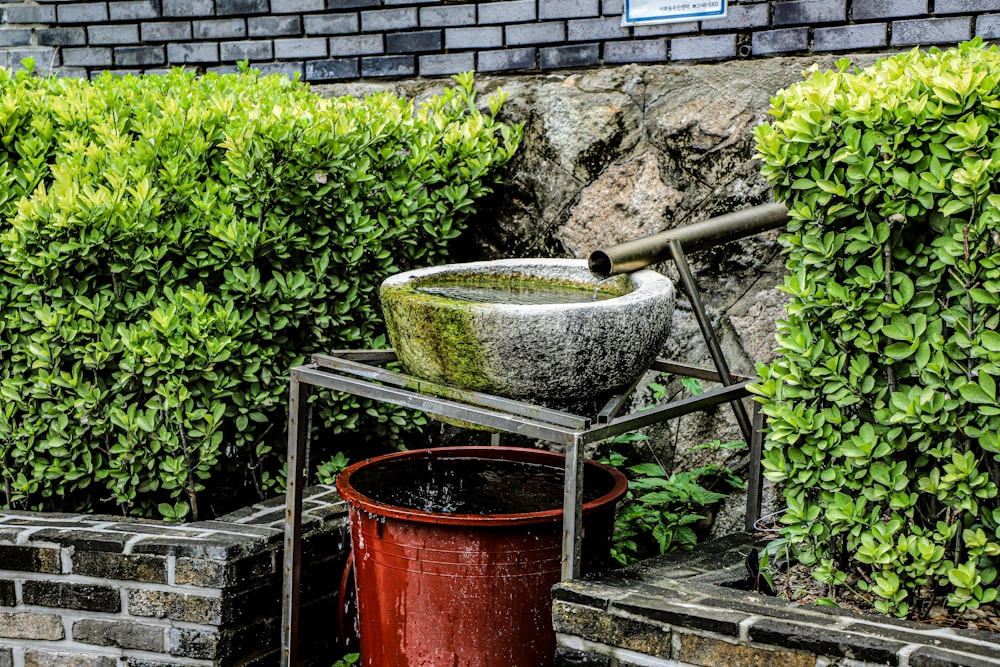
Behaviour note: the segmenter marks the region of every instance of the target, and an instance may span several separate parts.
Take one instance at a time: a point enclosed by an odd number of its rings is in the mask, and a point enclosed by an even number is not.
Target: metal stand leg
[[[299,595],[301,566],[301,518],[305,449],[308,433],[307,409],[309,386],[301,382],[297,371],[293,369],[290,375],[287,468],[283,577],[282,640],[281,667],[297,667],[298,657]]]
[[[760,517],[762,493],[762,467],[761,463],[763,439],[763,430],[765,426],[765,415],[761,412],[759,403],[754,402],[753,419],[753,434],[750,440],[749,447],[750,461],[748,473],[746,519],[746,532],[754,532],[756,522]]]
[[[709,351],[723,384],[727,386],[734,384],[730,371],[717,337],[706,313],[696,284],[680,242],[676,239],[670,241],[669,246],[670,253],[676,265],[682,284],[690,299],[695,315]],[[732,404],[736,419],[746,442],[749,443],[752,437],[752,430],[750,420],[741,401],[736,399]]]
[[[565,474],[563,512],[563,542],[561,576],[563,580],[579,578],[581,567],[581,545],[583,482],[584,464],[583,447],[578,438],[573,438],[566,448],[565,461]]]

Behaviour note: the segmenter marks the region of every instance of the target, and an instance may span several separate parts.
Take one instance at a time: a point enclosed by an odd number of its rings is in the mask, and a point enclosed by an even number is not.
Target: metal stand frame
[[[593,419],[524,402],[434,383],[371,365],[396,360],[393,350],[335,351],[332,355],[313,355],[310,364],[293,368],[290,374],[288,448],[283,586],[282,667],[297,666],[300,570],[301,564],[301,515],[306,453],[308,396],[310,386],[323,387],[433,414],[457,419],[505,432],[563,445],[566,453],[563,526],[562,579],[571,579],[579,576],[581,555],[579,534],[582,523],[582,486],[584,446],[656,423],[729,402],[743,407],[739,400],[749,395],[746,387],[751,379],[745,377],[729,378],[730,384],[690,397],[620,416],[632,389],[613,396]],[[649,370],[719,382],[723,381],[721,374],[715,370],[657,359]]]

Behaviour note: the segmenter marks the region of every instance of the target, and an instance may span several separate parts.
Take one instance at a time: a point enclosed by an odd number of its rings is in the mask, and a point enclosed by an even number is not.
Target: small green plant
[[[725,466],[713,464],[668,475],[661,465],[653,463],[642,463],[625,468],[631,473],[628,495],[616,518],[612,555],[619,563],[627,564],[649,557],[679,550],[692,550],[699,540],[694,525],[706,519],[708,509],[726,497],[727,493],[710,490],[707,486],[724,486],[727,490],[743,488],[744,482]],[[718,446],[713,442],[710,447]]]
[[[686,471],[669,474],[661,463],[644,462],[628,466],[629,455],[634,455],[636,443],[648,442],[649,436],[639,433],[625,433],[607,441],[607,452],[600,461],[624,469],[629,473],[629,490],[616,515],[612,544],[612,558],[624,565],[672,551],[692,549],[699,541],[695,525],[707,519],[707,510],[728,495],[712,488],[727,490],[744,488],[744,482],[724,465],[710,464]],[[716,441],[690,448],[715,451],[743,447],[743,442]],[[684,377],[681,384],[690,392],[696,394],[702,391],[701,385],[696,379]],[[662,399],[668,391],[663,384],[649,383],[654,400]]]
[[[318,465],[316,471],[316,475],[317,481],[321,484],[334,485],[339,474],[351,464],[344,452],[337,452],[334,456]]]
[[[360,658],[360,654],[356,653],[348,654],[343,657],[335,662],[332,667],[349,667],[359,662]]]
[[[1000,371],[1000,238],[1000,50],[977,39],[950,49],[912,50],[857,71],[845,60],[833,71],[810,71],[806,80],[778,93],[772,103],[773,121],[757,128],[757,144],[777,200],[786,201],[792,218],[782,239],[788,272],[783,289],[791,296],[777,335],[779,358],[757,369],[762,380],[750,389],[758,394],[769,421],[763,464],[767,478],[781,486],[788,510],[782,515],[783,535],[796,545],[799,560],[821,581],[837,588],[857,577],[856,588],[882,612],[900,617],[925,612],[942,597],[961,612],[996,600],[996,574],[1000,559],[1000,404],[996,390]]]

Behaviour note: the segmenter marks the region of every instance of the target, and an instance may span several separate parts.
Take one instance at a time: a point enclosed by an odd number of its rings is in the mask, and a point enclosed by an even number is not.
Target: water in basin
[[[598,288],[582,288],[534,282],[496,281],[469,281],[418,286],[416,291],[461,301],[480,303],[495,303],[513,305],[540,305],[582,303],[598,301],[617,297],[621,294],[603,291]]]

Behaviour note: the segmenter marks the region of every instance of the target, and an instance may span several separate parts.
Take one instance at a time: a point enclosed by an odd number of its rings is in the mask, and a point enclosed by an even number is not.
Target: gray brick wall
[[[976,34],[981,36],[985,39],[996,39],[1000,38],[1000,14],[993,14],[977,17],[976,24],[975,28]]]
[[[277,499],[235,512],[218,520],[179,525],[80,515],[57,515],[0,511],[0,667],[166,667],[219,667],[278,664],[284,499]],[[303,576],[316,573],[303,593],[302,630],[325,624],[325,629],[301,644],[304,664],[329,667],[331,656],[344,653],[328,623],[335,617],[339,582],[348,543],[345,509],[332,487],[313,487],[304,492]],[[88,60],[74,52],[72,62]],[[314,69],[317,79],[325,74]]]
[[[57,6],[57,22],[61,24],[79,23],[86,24],[98,23],[109,20],[108,9],[106,3],[82,3],[78,4],[68,4]]]
[[[503,46],[503,28],[499,26],[487,26],[485,27],[455,28],[445,30],[445,44],[447,49],[470,50],[476,50],[497,48]]]
[[[786,28],[784,29],[768,30],[755,32],[752,37],[752,50],[754,54],[765,55],[804,51],[808,50],[809,44],[809,28]]]
[[[599,15],[599,0],[547,0],[538,3],[539,18],[543,20],[548,19],[568,19],[584,17],[595,17]]]
[[[773,8],[773,22],[775,26],[796,25],[807,25],[820,23],[841,22],[845,20],[847,15],[847,0],[787,0],[775,4]]]
[[[245,38],[247,29],[245,20],[239,19],[221,19],[219,20],[206,20],[193,22],[193,39],[198,40],[231,39],[238,39]]]
[[[529,44],[541,44],[546,45],[566,41],[566,29],[565,22],[559,21],[542,22],[510,25],[505,28],[505,34],[506,44],[514,46]]]
[[[275,17],[256,17],[247,19],[248,35],[252,37],[260,37],[264,38],[275,37],[299,36],[303,33],[301,16],[277,16]]]
[[[449,75],[474,70],[474,53],[457,53],[455,54],[448,54],[420,56],[418,62],[420,76],[434,76]]]
[[[910,46],[930,44],[947,44],[969,39],[972,35],[972,27],[973,21],[971,17],[961,17],[901,20],[892,22],[892,44],[896,46]]]
[[[489,4],[482,4],[478,8],[480,24],[503,24],[532,21],[536,19],[538,15],[535,0],[508,0]]]
[[[832,52],[850,50],[878,50],[886,47],[888,40],[888,23],[869,23],[865,24],[820,28],[815,29],[813,36],[815,49]]]
[[[859,21],[863,20],[917,16],[926,14],[928,3],[924,0],[853,0],[852,17]]]
[[[671,41],[671,60],[676,60],[725,59],[734,57],[736,53],[736,35],[730,34],[678,38]]]
[[[536,68],[536,50],[529,48],[521,48],[479,52],[477,60],[479,71],[488,72],[530,70]]]
[[[424,7],[419,10],[419,24],[423,27],[440,27],[471,26],[476,24],[475,16],[476,12],[474,5],[447,5],[439,7]]]
[[[988,39],[1000,39],[1000,0],[729,0],[727,17],[678,23],[621,26],[624,0],[109,0],[7,0],[0,2],[0,66],[18,68],[23,57],[33,57],[40,71],[50,68],[66,76],[89,76],[105,70],[142,73],[179,65],[234,72],[239,61],[246,60],[265,73],[295,74],[313,82],[383,77],[446,76],[461,70],[526,72],[635,63],[695,62],[792,54],[899,50],[915,46],[950,45],[978,34]]]
[[[5,7],[2,11],[4,22],[11,24],[51,24],[56,22],[56,7],[49,5],[14,5]]]
[[[397,9],[390,9],[367,11],[361,12],[362,32],[368,32],[402,30],[415,28],[419,25],[417,8],[401,8]]]
[[[652,40],[632,40],[625,42],[612,42],[605,45],[604,50],[604,57],[605,63],[614,64],[651,62],[661,62],[666,60],[667,48],[666,40],[660,39]]]
[[[541,69],[562,69],[576,67],[587,67],[599,64],[599,44],[594,44],[577,45],[543,48],[539,50],[539,62]]]
[[[147,19],[153,19],[159,17],[159,11],[158,4],[152,0],[128,0],[117,2],[109,2],[109,20],[113,22],[124,22]]]

